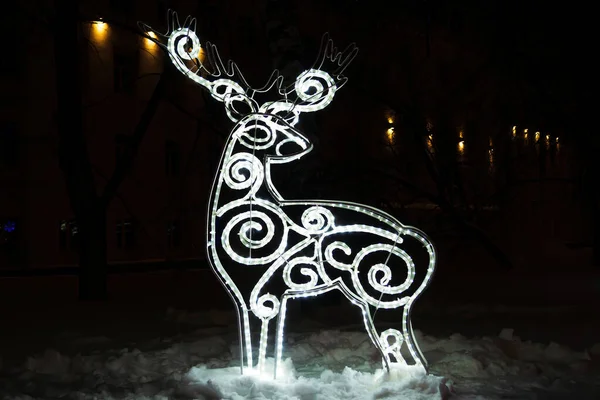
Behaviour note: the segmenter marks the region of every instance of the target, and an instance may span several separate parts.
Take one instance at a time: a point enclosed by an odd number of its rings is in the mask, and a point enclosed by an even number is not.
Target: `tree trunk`
[[[64,0],[56,3],[56,16],[53,27],[57,102],[56,116],[59,139],[59,163],[63,173],[71,207],[75,215],[79,230],[79,271],[80,275],[79,296],[80,300],[103,300],[107,298],[106,277],[107,262],[106,251],[106,220],[105,209],[98,200],[93,172],[89,157],[83,126],[83,111],[79,59],[79,41],[78,0]]]
[[[98,301],[107,299],[107,272],[106,209],[101,205],[99,201],[95,201],[93,205],[79,220],[79,230],[81,236],[86,239],[80,243],[79,252],[79,299],[83,301]]]

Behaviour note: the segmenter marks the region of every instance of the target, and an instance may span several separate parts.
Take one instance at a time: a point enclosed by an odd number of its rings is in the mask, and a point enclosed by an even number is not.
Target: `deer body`
[[[290,299],[318,295],[336,289],[362,310],[366,331],[381,354],[384,367],[389,368],[393,363],[407,364],[400,350],[404,347],[416,365],[425,367],[426,362],[415,341],[410,320],[410,311],[413,303],[429,282],[435,267],[435,254],[432,244],[420,230],[403,225],[391,216],[374,208],[349,202],[314,200],[285,200],[272,182],[272,167],[296,161],[312,150],[312,143],[294,127],[301,113],[320,110],[330,103],[340,83],[346,82],[340,74],[357,52],[354,48],[344,56],[334,50],[330,41],[325,42],[320,67],[328,60],[340,67],[333,76],[320,69],[308,69],[296,79],[293,89],[282,91],[284,99],[259,105],[252,96],[258,91],[250,89],[242,78],[241,84],[222,77],[224,68],[213,45],[208,45],[218,72],[211,75],[220,78],[212,81],[198,75],[186,63],[199,48],[199,42],[190,26],[173,30],[168,37],[167,49],[172,61],[180,71],[211,92],[214,98],[225,103],[228,116],[236,123],[227,140],[210,195],[207,225],[207,254],[213,270],[233,299],[238,309],[242,368],[264,370],[271,321],[275,320],[275,376],[282,353],[286,305]],[[401,330],[391,329],[378,333],[373,322],[373,313],[378,309],[393,309],[403,307]],[[243,294],[231,271],[250,270],[257,279],[249,293]],[[258,321],[260,325],[258,355],[254,361],[251,332],[251,321]],[[415,263],[405,250],[405,244],[410,242],[421,252],[422,263]],[[267,88],[281,84],[281,79],[273,74]],[[180,40],[191,41],[192,51],[185,52]],[[235,103],[243,103],[251,112],[241,113]],[[233,76],[238,69],[231,63],[229,76]],[[291,93],[297,98],[291,101]]]

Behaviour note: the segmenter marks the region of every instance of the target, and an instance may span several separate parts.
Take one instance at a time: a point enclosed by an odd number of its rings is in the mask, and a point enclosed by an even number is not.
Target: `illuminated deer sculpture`
[[[346,81],[342,73],[359,51],[352,45],[339,54],[330,39],[324,38],[316,64],[299,75],[292,86],[285,87],[277,71],[272,74],[266,86],[260,89],[251,89],[233,61],[224,66],[214,45],[206,43],[207,64],[199,61],[201,45],[195,31],[195,20],[189,17],[181,26],[175,13],[169,13],[169,31],[155,40],[165,48],[175,67],[188,78],[208,90],[214,99],[224,103],[228,117],[236,124],[229,134],[212,188],[208,210],[207,255],[213,270],[236,304],[238,312],[242,372],[264,370],[271,321],[276,318],[274,377],[281,360],[287,302],[291,299],[318,295],[337,289],[350,301],[361,309],[367,333],[381,354],[383,366],[387,369],[397,364],[408,365],[401,350],[412,359],[411,364],[426,367],[426,362],[415,340],[409,315],[413,303],[430,281],[435,265],[435,250],[422,231],[404,225],[388,214],[371,207],[342,201],[304,200],[285,200],[272,183],[271,167],[296,161],[312,150],[311,142],[295,128],[301,114],[321,110],[331,102],[336,92]],[[403,307],[401,330],[391,329],[378,333],[373,322],[373,312],[379,309],[393,309]],[[258,274],[249,293],[242,293],[239,287],[248,282],[235,282],[230,273],[237,268],[246,268]],[[250,322],[260,324],[260,337],[256,362],[253,356]],[[279,95],[276,100],[259,104],[256,97],[271,90]],[[420,262],[415,262],[405,249],[411,244],[420,255]],[[140,24],[144,32],[153,32],[148,26]]]

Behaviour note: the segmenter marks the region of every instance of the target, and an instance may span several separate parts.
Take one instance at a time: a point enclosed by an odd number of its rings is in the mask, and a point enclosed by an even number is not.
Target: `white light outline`
[[[404,225],[390,215],[373,207],[351,202],[316,200],[284,200],[271,181],[271,165],[288,163],[300,159],[314,148],[309,140],[293,127],[298,123],[300,113],[318,111],[330,104],[336,92],[346,81],[342,73],[358,51],[352,45],[343,53],[334,48],[331,40],[324,38],[318,63],[299,75],[292,86],[282,87],[282,76],[275,70],[263,88],[251,89],[235,64],[230,61],[225,69],[215,46],[207,42],[209,62],[215,67],[211,72],[198,58],[201,48],[200,40],[195,32],[195,19],[188,17],[182,28],[175,13],[169,11],[169,32],[161,37],[167,39],[166,50],[175,67],[194,82],[207,89],[216,100],[224,102],[228,118],[236,123],[227,139],[213,183],[208,208],[207,235],[207,254],[213,270],[237,306],[240,341],[241,371],[244,375],[244,356],[248,372],[254,372],[249,313],[262,320],[257,369],[262,374],[265,363],[269,323],[277,315],[274,378],[281,363],[286,308],[288,299],[315,296],[337,289],[362,310],[365,328],[371,340],[381,353],[383,367],[389,370],[393,362],[407,365],[400,351],[401,346],[405,343],[416,365],[426,369],[427,363],[414,337],[410,316],[413,303],[430,282],[436,263],[436,254],[432,243],[420,229]],[[415,281],[415,266],[410,256],[399,247],[407,235],[423,245],[429,256],[429,262],[423,280],[412,295],[400,297]],[[267,268],[251,291],[248,303],[228,273],[223,262]],[[402,330],[388,329],[377,335],[369,307],[391,309],[403,307]],[[336,240],[323,248],[324,239],[339,233],[369,234],[392,243],[372,243],[355,253],[344,241]],[[382,294],[377,300],[368,294],[359,278],[359,264],[367,255],[377,251],[388,251],[386,262],[369,266],[368,284]],[[354,212],[370,218],[380,227],[363,224],[336,225],[335,211]],[[407,279],[399,285],[389,286],[393,272],[387,264],[392,254],[400,258],[408,268]],[[288,288],[278,297],[261,291],[275,274],[280,274]],[[253,98],[256,93],[265,93],[275,87],[283,99],[259,105]],[[248,249],[248,256],[238,254],[231,246],[231,234],[238,225],[237,236],[242,246]],[[298,224],[286,213],[285,207],[306,206]],[[351,288],[339,277],[331,279],[327,270],[350,273],[352,284]],[[218,201],[223,188],[239,194],[236,199],[223,204]],[[292,280],[291,270],[300,265],[300,273],[309,280],[298,284]],[[278,243],[270,254],[253,257],[252,251],[266,248],[273,241]],[[234,101],[244,102],[251,111],[244,116],[235,109]],[[354,256],[351,264],[340,262],[334,256],[340,252]],[[300,149],[296,153],[284,154],[282,149],[285,144],[296,144]],[[290,231],[305,237],[296,244],[288,245]],[[332,75],[321,69],[327,60],[338,67]],[[254,154],[265,150],[273,151],[261,160]],[[382,301],[383,294],[399,296],[393,300]],[[266,189],[268,198],[257,197],[262,187]],[[252,232],[263,233],[262,239],[253,239]],[[144,32],[153,32],[146,24],[139,24]],[[226,221],[224,216],[237,209],[237,213]],[[280,225],[281,235],[275,235],[276,227],[274,221]],[[185,63],[194,60],[195,70]],[[212,81],[202,76],[207,74],[216,79]],[[241,84],[229,79],[235,76],[240,80]],[[191,42],[191,50],[186,52],[186,44]]]

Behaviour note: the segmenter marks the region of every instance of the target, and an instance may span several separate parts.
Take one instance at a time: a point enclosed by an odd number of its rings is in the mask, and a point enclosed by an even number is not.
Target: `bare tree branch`
[[[106,207],[115,194],[117,189],[132,167],[140,145],[155,115],[161,100],[164,94],[168,79],[167,75],[170,73],[165,68],[165,72],[161,75],[151,96],[133,132],[121,158],[117,162],[116,169],[105,187],[100,197],[101,204]]]

